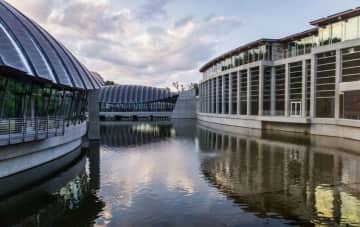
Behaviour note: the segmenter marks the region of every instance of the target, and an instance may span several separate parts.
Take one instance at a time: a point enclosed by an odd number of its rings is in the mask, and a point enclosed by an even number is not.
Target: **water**
[[[360,226],[360,155],[360,147],[358,142],[321,137],[306,138],[299,135],[279,134],[268,134],[253,130],[227,128],[226,132],[209,125],[198,125],[190,120],[172,123],[167,122],[149,123],[112,123],[101,127],[101,144],[91,144],[90,148],[76,151],[69,156],[17,176],[0,180],[0,226],[174,226],[291,226]]]

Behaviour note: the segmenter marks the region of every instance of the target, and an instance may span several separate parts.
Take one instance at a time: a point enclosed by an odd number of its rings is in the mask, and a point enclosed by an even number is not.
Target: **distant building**
[[[114,85],[112,86],[105,86],[100,91],[99,103],[100,109],[100,115],[103,119],[122,120],[127,120],[141,118],[169,118],[174,110],[178,98],[178,94],[165,89],[151,87],[131,85]]]
[[[235,126],[263,129],[270,129],[303,132],[313,134],[360,139],[360,20],[360,7],[311,22],[312,29],[280,39],[261,39],[239,47],[220,56],[205,64],[199,71],[204,74],[200,87],[200,109],[198,115],[199,120],[204,121]]]

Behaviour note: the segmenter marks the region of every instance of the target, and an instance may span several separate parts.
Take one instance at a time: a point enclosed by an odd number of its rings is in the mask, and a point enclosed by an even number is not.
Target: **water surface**
[[[229,128],[219,130],[220,126],[199,124],[192,121],[173,122],[113,123],[101,125],[101,144],[93,144],[75,159],[65,158],[51,164],[58,167],[57,172],[25,185],[21,185],[23,176],[0,182],[7,190],[0,190],[0,226],[9,226],[18,224],[28,226],[221,226],[337,226],[360,226],[360,147],[358,142],[321,137],[308,138],[298,135],[264,133],[253,130]]]

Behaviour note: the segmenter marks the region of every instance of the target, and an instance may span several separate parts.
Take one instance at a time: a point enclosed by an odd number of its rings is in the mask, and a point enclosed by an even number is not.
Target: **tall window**
[[[211,89],[212,99],[212,113],[216,113],[216,97],[217,99],[216,94],[216,78],[212,79],[212,85],[213,85]]]
[[[266,115],[270,115],[271,111],[271,67],[265,67],[264,69],[263,88],[263,114]]]
[[[218,113],[222,113],[222,85],[223,87],[222,81],[222,77],[218,77],[217,80],[218,80],[218,84],[219,86],[217,87],[218,97]]]
[[[247,70],[243,70],[239,72],[240,74],[240,79],[239,83],[240,91],[240,114],[242,115],[246,115],[247,113],[247,93],[248,89],[247,82],[248,82],[247,75]]]
[[[258,115],[259,113],[259,67],[255,67],[255,68],[250,69],[251,75],[251,115]]]
[[[230,114],[237,114],[237,107],[238,103],[237,102],[238,86],[238,80],[237,73],[233,73],[232,75],[231,73],[232,86],[231,91],[232,89],[232,104],[231,102],[232,108],[232,113]]]
[[[336,66],[336,52],[334,51],[318,54],[316,59],[317,63],[316,78],[316,117],[323,118],[334,118],[335,98],[335,88]]]
[[[275,82],[275,90],[276,88],[275,97],[275,103],[276,115],[283,116],[285,112],[284,107],[285,109],[285,65],[280,65],[282,66],[276,66],[275,69],[275,75],[276,73]]]
[[[225,102],[224,109],[225,107],[224,112],[225,114],[229,114],[229,75],[226,75],[224,78],[224,104]]]
[[[302,101],[302,62],[297,62],[289,64],[289,99],[290,103],[287,105],[291,106],[294,103],[298,103]]]

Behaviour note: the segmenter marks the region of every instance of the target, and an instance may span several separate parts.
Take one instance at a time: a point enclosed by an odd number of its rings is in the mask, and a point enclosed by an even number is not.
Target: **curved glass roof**
[[[109,86],[103,87],[100,91],[100,95],[99,102],[103,103],[122,104],[141,103],[145,103],[157,101],[172,97],[178,95],[165,89],[150,87],[131,85],[115,85],[113,86]]]
[[[19,11],[4,1],[0,0],[0,66],[5,66],[20,71],[29,76],[49,81],[55,84],[80,89],[95,89],[100,88],[103,84],[103,80],[98,78],[99,76],[92,73],[73,56],[61,43],[56,40],[46,31],[36,23],[24,15]]]

